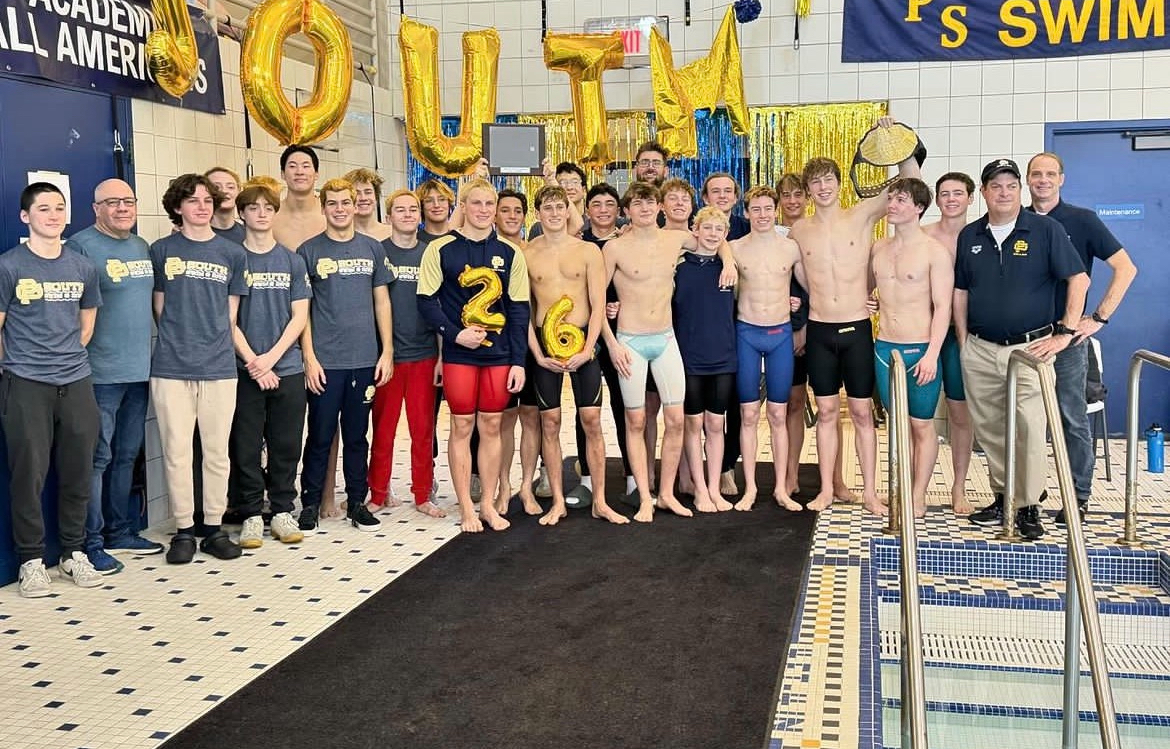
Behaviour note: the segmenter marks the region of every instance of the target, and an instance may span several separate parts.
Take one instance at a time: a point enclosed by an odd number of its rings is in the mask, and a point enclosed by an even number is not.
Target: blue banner
[[[172,97],[154,83],[146,62],[145,39],[155,26],[149,0],[4,0],[0,13],[0,69],[19,75],[34,76],[102,93],[150,100],[174,106],[219,114],[224,113],[223,76],[216,35],[198,8],[187,7],[193,22],[199,57],[199,71],[194,86],[181,100]]]
[[[845,0],[842,51],[842,62],[905,62],[1058,57],[1169,49],[1170,41],[1167,37],[1165,0],[966,0]]]

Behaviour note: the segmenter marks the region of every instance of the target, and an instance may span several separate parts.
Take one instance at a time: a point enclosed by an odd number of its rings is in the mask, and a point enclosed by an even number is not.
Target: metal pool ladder
[[[1135,351],[1131,358],[1128,376],[1127,399],[1126,481],[1124,535],[1116,543],[1125,546],[1138,546],[1142,545],[1137,536],[1137,496],[1139,408],[1140,377],[1143,363],[1148,363],[1170,371],[1170,356],[1142,349]]]
[[[1077,746],[1079,721],[1080,639],[1083,624],[1103,749],[1120,749],[1120,740],[1102,633],[1090,571],[1079,509],[1077,505],[1055,388],[1055,372],[1050,364],[1018,348],[1010,356],[1007,375],[1004,524],[999,539],[1007,541],[1020,541],[1015,528],[1016,429],[1020,372],[1025,367],[1035,370],[1039,378],[1041,395],[1049,427],[1068,536],[1066,584],[1064,686],[1062,745],[1063,749],[1073,749]],[[1131,484],[1136,472],[1131,464],[1129,478]],[[1131,439],[1130,453],[1135,456],[1135,448]]]
[[[887,421],[889,433],[888,456],[888,476],[890,496],[888,533],[900,534],[901,658],[901,749],[927,749],[926,704],[924,687],[925,673],[917,559],[917,544],[911,492],[911,456],[907,385],[907,369],[900,351],[891,351],[890,373],[891,390]]]

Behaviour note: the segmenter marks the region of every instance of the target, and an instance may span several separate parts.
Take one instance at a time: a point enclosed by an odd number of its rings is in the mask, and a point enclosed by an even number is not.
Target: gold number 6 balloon
[[[184,96],[194,84],[198,67],[198,53],[193,27],[185,0],[152,0],[152,9],[157,28],[148,35],[146,42],[146,51],[149,70],[160,87],[169,94],[177,98]]]
[[[479,327],[492,332],[502,331],[506,321],[502,313],[488,311],[489,307],[501,298],[503,291],[502,283],[498,274],[490,268],[465,266],[464,271],[458,276],[458,283],[466,288],[481,284],[481,289],[464,305],[461,316],[461,322],[466,327]],[[482,346],[491,346],[492,342],[484,340]]]
[[[320,0],[264,0],[248,17],[241,54],[241,86],[244,100],[250,115],[282,144],[308,144],[320,141],[332,134],[343,121],[350,95],[353,75],[353,52],[347,29],[338,16]],[[299,32],[310,39],[315,51],[316,72],[312,98],[308,104],[296,108],[285,95],[281,86],[282,48],[285,40]]]
[[[566,322],[564,318],[571,312],[574,306],[570,297],[564,295],[548,309],[541,331],[542,342],[549,355],[563,363],[584,349],[585,335],[581,328]]]

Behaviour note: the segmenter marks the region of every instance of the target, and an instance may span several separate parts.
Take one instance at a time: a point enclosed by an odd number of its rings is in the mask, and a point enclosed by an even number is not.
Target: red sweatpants
[[[434,471],[432,459],[436,390],[433,381],[436,359],[432,358],[414,362],[395,363],[393,376],[387,383],[376,390],[373,403],[373,439],[368,477],[372,503],[381,506],[387,502],[392,471],[395,438],[404,400],[410,438],[412,492],[416,504],[427,503],[434,481]]]

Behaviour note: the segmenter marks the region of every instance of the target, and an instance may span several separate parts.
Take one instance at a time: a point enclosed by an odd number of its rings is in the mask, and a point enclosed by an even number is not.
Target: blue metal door
[[[20,219],[19,198],[31,171],[50,171],[69,175],[71,221],[66,230],[67,236],[93,223],[92,197],[97,183],[129,171],[117,143],[129,143],[130,121],[129,101],[98,93],[65,87],[28,78],[0,75],[0,253],[16,246],[28,231]],[[12,541],[7,451],[0,433],[0,585],[16,580],[18,565]],[[57,536],[56,487],[52,468],[43,495],[48,564],[54,564],[59,551]]]
[[[1170,122],[1139,121],[1048,126],[1047,146],[1064,160],[1066,179],[1061,196],[1066,202],[1095,209],[1138,266],[1139,274],[1111,323],[1100,332],[1105,383],[1109,391],[1107,412],[1109,433],[1123,433],[1125,428],[1126,381],[1129,357],[1139,347],[1170,353],[1170,315],[1166,291],[1170,286],[1170,261],[1166,258],[1170,237],[1170,150],[1134,151],[1131,134],[1143,130],[1170,130]],[[1142,429],[1152,421],[1170,425],[1170,374],[1145,366],[1140,407]],[[1089,310],[1093,309],[1105,291],[1111,271],[1097,260],[1089,295]]]

